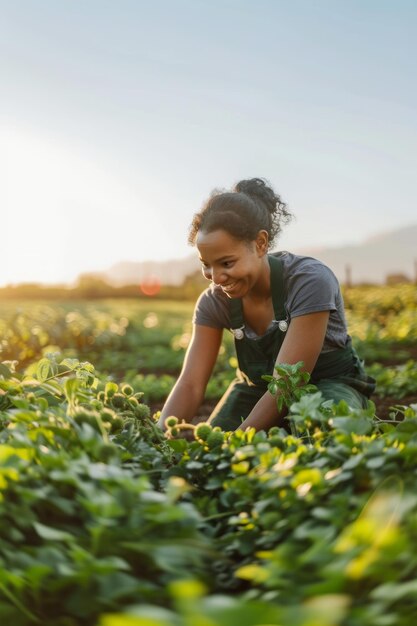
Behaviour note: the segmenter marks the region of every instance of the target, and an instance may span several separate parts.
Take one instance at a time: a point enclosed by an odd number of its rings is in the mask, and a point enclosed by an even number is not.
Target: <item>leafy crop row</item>
[[[20,368],[38,360],[48,352],[60,351],[65,357],[86,358],[95,362],[99,371],[124,378],[129,371],[131,376],[137,373],[179,373],[190,336],[191,326],[192,304],[153,302],[151,312],[145,303],[130,301],[115,301],[93,306],[89,303],[52,305],[23,303],[18,309],[2,304],[0,308],[0,360],[17,360]],[[217,369],[224,369],[232,353],[232,343],[229,339],[223,345]]]
[[[156,427],[139,387],[99,376],[90,363],[51,355],[16,373],[11,362],[0,364],[0,622],[20,626],[39,624],[47,626],[253,626],[262,624],[342,626],[411,626],[417,613],[417,497],[415,491],[417,468],[417,405],[401,408],[400,422],[381,422],[371,406],[367,411],[353,411],[344,403],[322,406],[320,393],[305,394],[292,404],[288,423],[294,434],[275,427],[267,433],[244,432],[225,433],[204,423],[192,428],[193,440],[175,439],[176,420],[172,420],[167,438]]]
[[[62,303],[54,305],[22,303],[18,309],[3,303],[0,309],[0,360],[17,360],[20,368],[31,364],[51,352],[59,351],[63,357],[85,359],[94,362],[99,372],[117,381],[126,380],[141,388],[145,395],[145,402],[161,402],[167,395],[180,371],[191,330],[192,303],[137,302],[131,301],[105,301],[93,306],[88,303]],[[417,291],[414,286],[406,285],[399,288],[350,289],[345,293],[350,329],[356,347],[371,373],[378,380],[376,395],[401,397],[417,393],[415,378],[415,348],[417,337]],[[226,332],[216,368],[207,390],[207,399],[218,400],[234,375],[235,363],[231,338]],[[379,361],[395,363],[399,366],[381,367],[373,364]]]

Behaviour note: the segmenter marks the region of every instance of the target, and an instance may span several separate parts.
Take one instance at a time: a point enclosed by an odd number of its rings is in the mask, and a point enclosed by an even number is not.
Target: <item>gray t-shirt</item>
[[[284,284],[286,293],[285,305],[288,323],[292,318],[314,312],[329,311],[330,315],[322,351],[326,352],[345,347],[349,338],[347,332],[343,300],[338,281],[333,272],[324,264],[320,261],[311,257],[298,256],[288,252],[273,253],[282,259]],[[230,299],[220,288],[212,284],[202,293],[197,301],[194,312],[193,320],[195,324],[218,328],[231,328],[229,305]],[[251,338],[257,337],[253,330],[246,325],[245,330],[246,335]],[[276,323],[274,319],[267,332],[270,332]]]

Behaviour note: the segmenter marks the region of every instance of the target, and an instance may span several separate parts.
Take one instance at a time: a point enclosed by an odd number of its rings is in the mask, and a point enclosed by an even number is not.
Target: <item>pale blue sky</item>
[[[297,218],[285,231],[278,246],[297,251],[303,248],[359,242],[374,234],[417,222],[414,176],[417,169],[417,87],[415,78],[417,3],[410,0],[274,0],[120,0],[25,0],[0,2],[0,178],[0,196],[3,238],[0,254],[0,284],[25,281],[71,281],[82,271],[106,269],[117,261],[183,257],[192,252],[186,242],[189,222],[214,187],[229,187],[242,177],[265,176],[288,203]]]

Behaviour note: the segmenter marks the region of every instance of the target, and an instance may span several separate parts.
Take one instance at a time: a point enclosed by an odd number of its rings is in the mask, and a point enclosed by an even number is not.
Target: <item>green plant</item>
[[[284,407],[290,407],[293,402],[299,400],[305,393],[309,393],[318,389],[312,384],[307,384],[310,378],[309,373],[301,370],[304,364],[301,360],[295,364],[280,364],[275,366],[276,375],[265,375],[261,377],[268,382],[268,391],[276,397],[277,407],[280,413]]]

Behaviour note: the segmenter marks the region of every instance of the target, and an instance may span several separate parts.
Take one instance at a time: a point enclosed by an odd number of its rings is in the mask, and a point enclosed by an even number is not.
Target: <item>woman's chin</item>
[[[222,291],[231,299],[242,298],[244,294],[244,290],[242,289],[242,285],[238,284],[236,284],[230,289],[226,289],[222,287]]]
[[[235,284],[232,288],[228,288],[221,286],[222,291],[229,297],[231,298],[236,297],[235,292],[236,294],[236,286]]]

